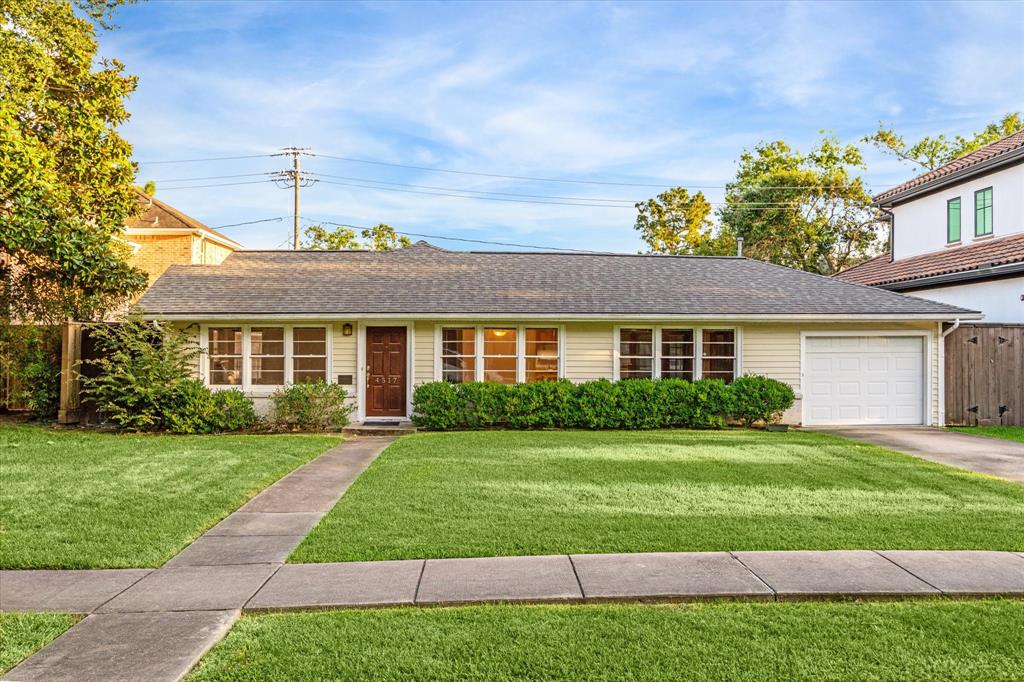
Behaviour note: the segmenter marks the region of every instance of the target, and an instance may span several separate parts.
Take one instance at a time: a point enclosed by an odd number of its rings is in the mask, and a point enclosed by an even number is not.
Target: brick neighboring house
[[[147,272],[150,285],[171,265],[184,264],[217,265],[221,263],[232,253],[241,248],[240,244],[171,206],[138,190],[141,211],[139,215],[129,220],[124,227],[124,237],[134,251],[130,263]]]

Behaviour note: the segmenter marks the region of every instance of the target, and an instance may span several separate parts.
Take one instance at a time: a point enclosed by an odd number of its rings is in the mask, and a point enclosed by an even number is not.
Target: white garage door
[[[807,336],[805,340],[804,375],[804,416],[806,424],[924,424],[924,337],[914,336]]]

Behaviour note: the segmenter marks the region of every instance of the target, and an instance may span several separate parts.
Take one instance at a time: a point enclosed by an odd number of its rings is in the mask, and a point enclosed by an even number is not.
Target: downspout
[[[939,409],[939,418],[937,426],[942,427],[946,425],[945,408],[945,338],[958,329],[960,325],[960,317],[954,319],[953,325],[949,329],[941,331],[941,322],[939,323],[941,332],[938,344],[938,356]]]
[[[960,324],[960,318],[955,318],[953,326],[948,329],[943,331],[941,335],[943,339],[959,328]]]

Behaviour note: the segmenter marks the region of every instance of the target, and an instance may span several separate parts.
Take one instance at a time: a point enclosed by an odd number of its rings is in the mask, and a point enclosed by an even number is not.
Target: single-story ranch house
[[[283,384],[318,379],[349,385],[357,403],[357,421],[408,419],[414,385],[435,380],[520,382],[566,378],[573,381],[643,377],[720,378],[727,381],[742,374],[762,374],[792,384],[798,399],[785,421],[806,424],[943,424],[942,333],[958,322],[981,319],[978,312],[739,257],[447,251],[422,242],[398,251],[237,251],[219,265],[172,265],[139,301],[148,318],[175,321],[194,329],[205,352],[196,371],[210,387],[239,387],[259,402]]]

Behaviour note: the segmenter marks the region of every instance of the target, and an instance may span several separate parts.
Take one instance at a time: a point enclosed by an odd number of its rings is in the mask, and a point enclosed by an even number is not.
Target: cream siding
[[[419,321],[414,324],[414,340],[413,357],[415,366],[412,373],[414,385],[432,382],[435,378],[434,360],[435,344],[435,331],[436,323],[432,322]]]
[[[355,394],[357,369],[357,346],[356,323],[352,321],[342,321],[332,322],[333,337],[332,342],[332,375],[330,379],[333,383],[338,381],[338,375],[349,375],[353,377],[352,384],[345,387],[350,394]],[[352,324],[353,328],[352,334],[348,336],[343,335],[343,327],[345,323]]]
[[[580,382],[604,378],[612,379],[613,371],[614,324],[605,323],[567,323],[565,327],[564,358],[565,367],[564,376],[575,382]]]

